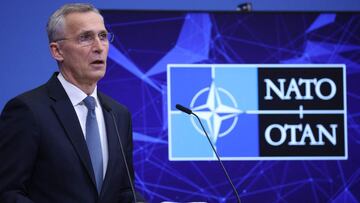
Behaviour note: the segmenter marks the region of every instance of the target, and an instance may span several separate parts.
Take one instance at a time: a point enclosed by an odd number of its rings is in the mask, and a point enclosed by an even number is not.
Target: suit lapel
[[[55,101],[52,107],[57,116],[65,131],[67,136],[73,145],[94,185],[96,187],[94,174],[93,172],[90,158],[86,143],[78,118],[71,102],[61,84],[56,77],[58,75],[55,73],[49,81],[47,85],[49,92],[49,96]]]

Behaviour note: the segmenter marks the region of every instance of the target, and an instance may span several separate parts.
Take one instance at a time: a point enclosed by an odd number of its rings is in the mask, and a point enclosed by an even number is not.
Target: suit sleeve
[[[5,203],[33,203],[28,196],[28,192],[29,184],[38,149],[39,132],[38,134],[34,116],[29,107],[19,99],[15,98],[6,105],[0,117],[0,195],[0,202]]]

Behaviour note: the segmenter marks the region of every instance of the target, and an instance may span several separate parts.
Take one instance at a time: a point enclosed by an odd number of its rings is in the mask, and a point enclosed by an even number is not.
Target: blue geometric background
[[[158,202],[168,200],[184,202],[188,201],[235,202],[231,188],[217,162],[209,161],[168,161],[167,112],[167,96],[166,65],[170,63],[245,63],[249,64],[306,63],[324,63],[347,64],[348,143],[349,159],[344,161],[226,161],[225,165],[239,192],[243,202],[347,202],[351,203],[360,201],[360,92],[359,84],[360,78],[360,15],[356,13],[321,14],[317,13],[289,13],[285,14],[265,13],[250,13],[246,14],[232,13],[142,12],[105,11],[104,14],[108,29],[116,35],[115,40],[110,47],[107,75],[99,84],[100,89],[128,107],[132,113],[135,140],[134,161],[136,172],[136,186],[150,202]]]

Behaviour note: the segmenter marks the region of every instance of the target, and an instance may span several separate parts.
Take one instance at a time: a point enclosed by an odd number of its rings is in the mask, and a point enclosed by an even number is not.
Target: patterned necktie
[[[99,130],[95,112],[95,98],[91,96],[87,96],[83,101],[88,110],[88,112],[86,122],[86,141],[91,160],[96,182],[98,192],[100,193],[102,185],[103,179],[103,161]]]

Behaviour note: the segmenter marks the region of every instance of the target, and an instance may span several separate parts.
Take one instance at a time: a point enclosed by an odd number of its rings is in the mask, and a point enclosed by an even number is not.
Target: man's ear
[[[49,45],[50,51],[52,56],[55,60],[59,62],[63,61],[63,55],[59,45],[57,42],[51,42]]]

